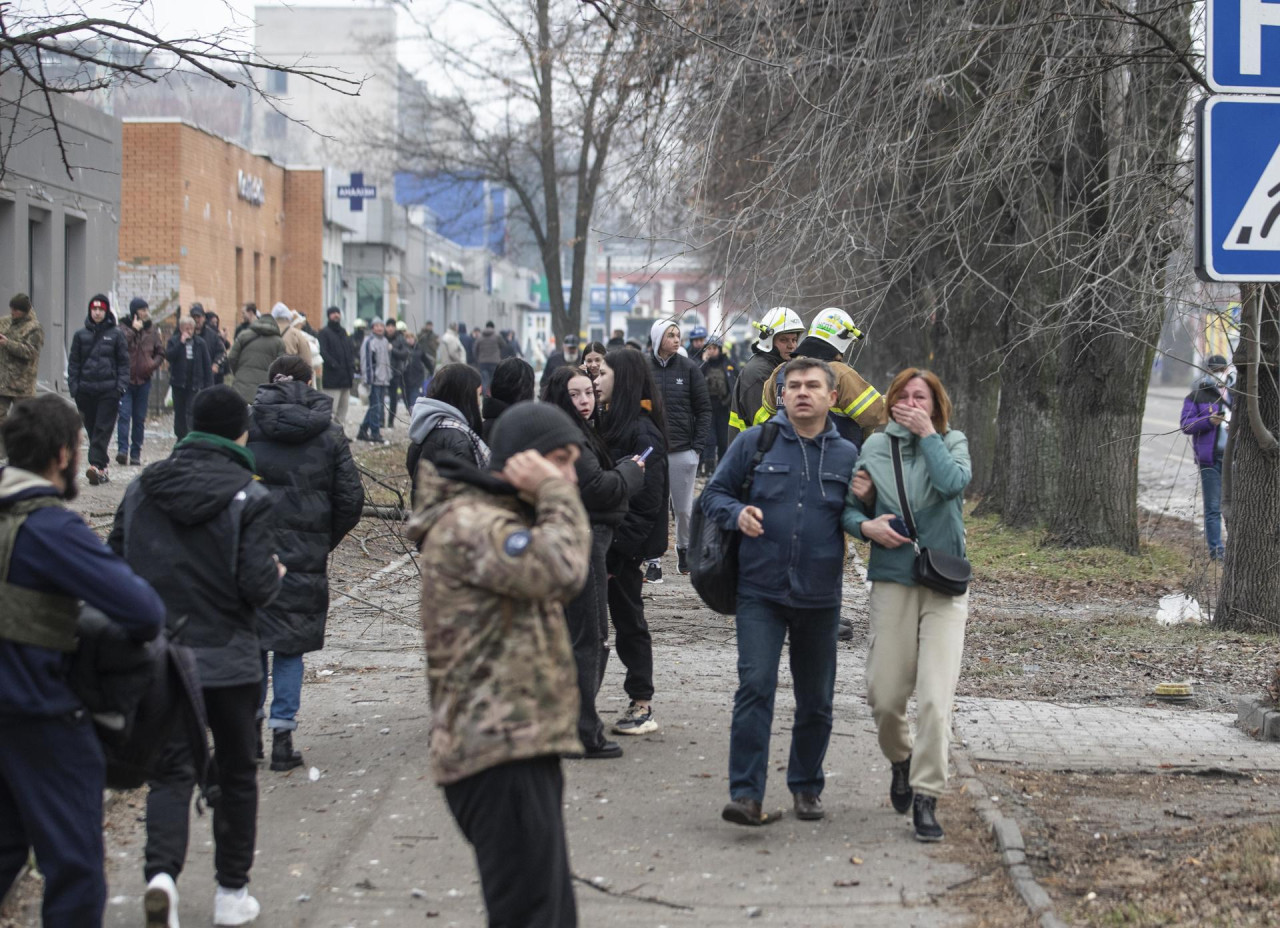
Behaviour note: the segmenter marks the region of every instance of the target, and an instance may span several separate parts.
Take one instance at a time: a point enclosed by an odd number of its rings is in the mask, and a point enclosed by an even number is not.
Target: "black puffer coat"
[[[711,434],[712,424],[711,406],[705,379],[697,363],[679,354],[673,355],[664,364],[654,352],[650,352],[651,370],[655,385],[662,398],[662,409],[666,419],[670,452],[694,450],[701,452]]]
[[[322,376],[322,388],[327,389],[348,389],[353,386],[356,367],[356,353],[354,343],[339,323],[328,321],[317,335],[324,364]]]
[[[668,503],[670,492],[666,439],[647,414],[641,414],[620,436],[610,440],[610,452],[616,462],[640,454],[650,447],[654,448],[645,462],[644,486],[631,498],[628,511],[615,530],[610,555],[633,561],[663,556],[668,546]]]
[[[246,453],[225,440],[209,440],[192,433],[164,460],[151,465],[128,488],[116,516],[107,544],[158,592],[166,607],[168,628],[178,631],[176,641],[194,648],[202,685],[210,688],[253,684],[262,678],[255,609],[271,602],[281,586],[273,555],[278,549],[275,517],[268,491],[253,476]]]
[[[630,499],[643,489],[646,475],[639,465],[626,456],[615,465],[608,457],[604,457],[585,442],[575,467],[580,495],[592,525],[618,526],[628,513]]]
[[[90,316],[86,314],[85,327],[77,331],[73,337],[68,356],[68,386],[71,397],[75,397],[83,393],[92,395],[111,394],[122,395],[130,386],[130,360],[126,339],[116,324],[116,318],[109,308],[103,321],[95,325]],[[106,298],[99,296],[94,300]]]
[[[332,417],[332,399],[304,383],[290,381],[260,385],[252,409],[248,446],[256,458],[258,473],[272,496],[272,516],[280,535],[279,556],[288,570],[277,598],[259,613],[259,635],[262,649],[297,654],[322,649],[329,599],[327,575],[327,556],[359,521],[364,501],[363,486],[345,436]]]
[[[188,343],[182,342],[180,332],[169,337],[165,353],[170,365],[170,383],[174,389],[185,389],[194,393],[213,385],[212,363],[209,356],[208,341],[195,334]],[[191,350],[191,358],[186,357],[188,346]]]

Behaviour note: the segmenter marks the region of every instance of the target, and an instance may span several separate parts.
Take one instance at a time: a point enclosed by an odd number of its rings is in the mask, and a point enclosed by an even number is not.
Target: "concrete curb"
[[[1040,928],[1067,928],[1067,924],[1054,915],[1052,898],[1037,881],[1026,860],[1024,839],[1016,820],[1002,813],[990,799],[986,787],[977,777],[967,755],[953,749],[952,757],[966,793],[970,796],[981,819],[992,831],[1000,858],[1007,871],[1012,884]]]
[[[1237,726],[1255,740],[1274,742],[1280,742],[1280,710],[1266,696],[1242,696],[1237,699]]]

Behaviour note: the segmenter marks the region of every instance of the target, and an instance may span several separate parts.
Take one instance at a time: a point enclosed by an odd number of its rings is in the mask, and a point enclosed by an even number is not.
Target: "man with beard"
[[[554,352],[548,356],[542,374],[539,385],[539,394],[544,393],[552,373],[557,369],[566,365],[576,367],[582,363],[579,348],[579,340],[577,335],[572,333],[565,336],[563,343],[563,350]]]
[[[2,429],[10,454],[9,465],[0,470],[0,610],[0,899],[5,895],[33,849],[45,884],[41,923],[49,928],[101,925],[107,890],[103,868],[102,800],[106,774],[104,756],[87,713],[68,683],[69,657],[76,647],[75,630],[80,600],[102,611],[136,641],[152,640],[162,629],[166,612],[158,594],[99,540],[81,517],[64,505],[76,496],[81,420],[75,409],[58,395],[48,394],[16,402]]]
[[[39,360],[44,338],[43,329],[33,310],[30,298],[24,293],[17,293],[9,301],[10,315],[0,319],[0,426],[2,426],[11,407],[21,399],[35,395]],[[0,440],[0,457],[4,456],[4,445]]]

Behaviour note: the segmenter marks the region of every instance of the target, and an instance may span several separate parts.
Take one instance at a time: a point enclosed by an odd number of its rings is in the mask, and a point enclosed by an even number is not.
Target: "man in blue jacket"
[[[99,540],[79,515],[64,506],[75,495],[82,419],[73,407],[57,395],[47,394],[16,403],[3,426],[3,439],[10,453],[9,465],[0,470],[0,678],[0,899],[5,895],[33,849],[45,883],[41,923],[48,928],[78,928],[101,925],[106,897],[101,815],[106,762],[89,717],[68,681],[70,654],[76,649],[75,626],[81,600],[105,613],[137,641],[153,640],[164,625],[165,609],[157,593]]]
[[[767,423],[746,430],[730,447],[700,500],[707,519],[727,529],[740,531],[737,628],[739,687],[735,695],[730,741],[730,800],[721,817],[738,825],[762,825],[767,818],[762,812],[779,660],[785,637],[790,634],[790,662],[796,706],[787,780],[798,819],[822,819],[823,762],[831,733],[838,630],[845,548],[840,521],[844,496],[852,477],[858,451],[827,419],[837,395],[835,373],[825,361],[802,357],[788,362],[784,382],[785,406]],[[746,500],[740,499],[741,487],[751,471],[755,475]]]

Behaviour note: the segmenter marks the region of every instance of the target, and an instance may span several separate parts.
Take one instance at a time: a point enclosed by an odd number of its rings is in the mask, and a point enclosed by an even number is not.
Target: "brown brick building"
[[[326,233],[325,208],[325,171],[321,168],[288,168],[178,120],[125,119],[124,123],[118,291],[124,301],[138,294],[148,300],[154,314],[167,315],[174,306],[201,302],[207,311],[216,312],[224,326],[233,330],[243,304],[253,301],[264,313],[278,300],[305,314],[314,327],[323,326]]]

